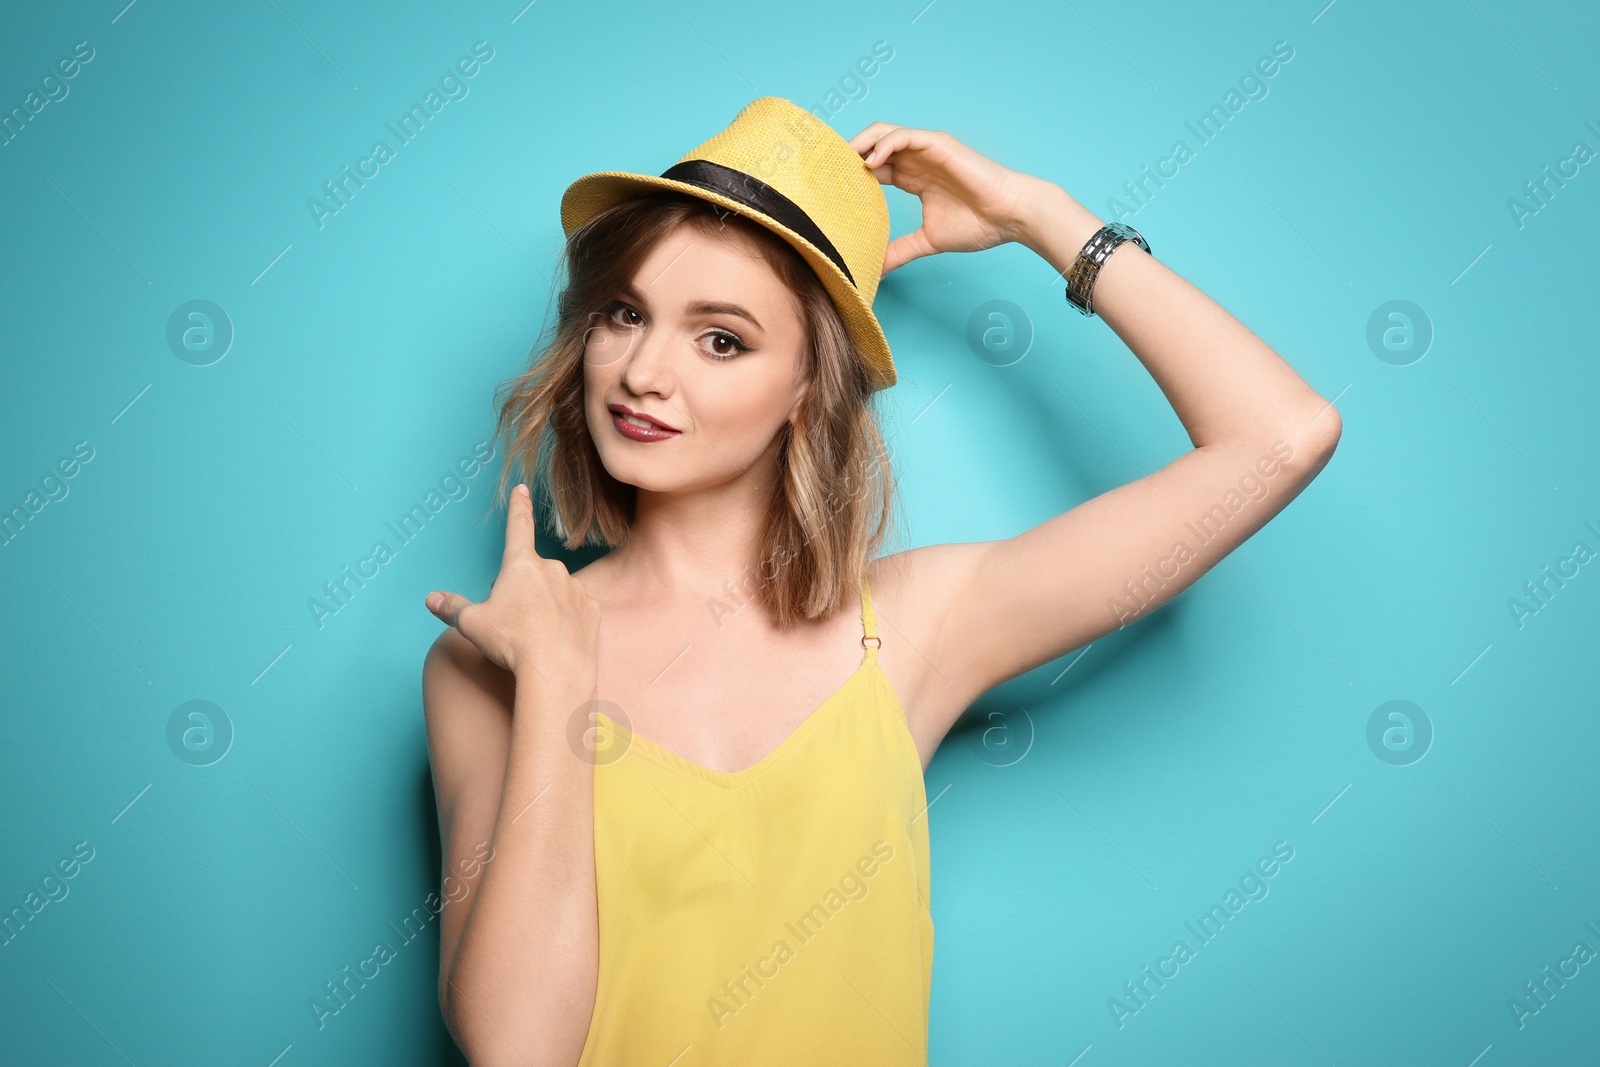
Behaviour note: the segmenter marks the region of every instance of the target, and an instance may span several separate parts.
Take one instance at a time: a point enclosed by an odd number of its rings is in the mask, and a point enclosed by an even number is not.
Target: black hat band
[[[708,160],[694,159],[677,163],[661,174],[660,178],[683,182],[717,193],[762,213],[804,238],[826,255],[854,286],[854,279],[843,258],[832,243],[802,208],[776,189],[753,176]]]

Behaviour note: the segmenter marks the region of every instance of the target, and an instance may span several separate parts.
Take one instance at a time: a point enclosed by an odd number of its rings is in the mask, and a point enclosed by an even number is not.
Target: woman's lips
[[[659,441],[678,436],[682,431],[664,429],[656,426],[642,426],[629,421],[621,412],[613,410],[612,415],[614,425],[620,434],[632,440],[647,442]]]

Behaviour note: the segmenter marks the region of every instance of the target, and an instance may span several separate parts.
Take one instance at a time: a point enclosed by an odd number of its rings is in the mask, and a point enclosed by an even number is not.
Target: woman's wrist
[[[554,694],[568,694],[592,688],[597,680],[597,663],[592,649],[584,648],[553,656],[548,650],[513,655],[511,672],[519,685],[526,684]]]
[[[1017,216],[1013,223],[1014,240],[1036,252],[1063,275],[1072,265],[1083,246],[1104,224],[1103,220],[1077,201],[1059,185],[1036,178],[1038,186],[1029,190],[1020,201]]]

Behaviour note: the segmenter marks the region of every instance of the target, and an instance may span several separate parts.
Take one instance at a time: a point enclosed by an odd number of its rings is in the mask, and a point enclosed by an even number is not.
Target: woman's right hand
[[[493,662],[514,674],[530,669],[548,676],[553,670],[594,665],[598,641],[599,605],[561,561],[538,556],[534,546],[534,526],[531,497],[525,483],[513,488],[508,509],[505,545],[500,571],[485,602],[474,602],[459,594],[436,590],[428,595],[425,606],[440,619],[454,627]]]

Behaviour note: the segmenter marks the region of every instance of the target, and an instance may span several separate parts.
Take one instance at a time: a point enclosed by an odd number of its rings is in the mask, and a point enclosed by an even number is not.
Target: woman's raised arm
[[[1195,448],[1145,477],[1095,497],[1011,538],[984,542],[930,546],[901,554],[907,570],[900,610],[908,617],[938,619],[921,649],[963,699],[931,701],[944,712],[934,726],[940,739],[973,696],[1138,619],[1183,590],[1284,508],[1327,463],[1341,434],[1340,414],[1260,338],[1183,278],[1129,240],[1101,266],[1091,306],[1147,368],[1181,419]],[[1024,243],[1064,274],[1102,222],[1059,186],[997,165],[945,133],[874,123],[851,141],[881,180],[916,194],[923,202],[923,226],[889,244],[886,270],[935,251],[974,251],[1009,239]],[[1078,314],[1062,300],[1062,315]]]

